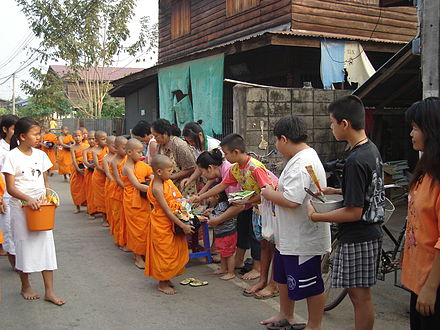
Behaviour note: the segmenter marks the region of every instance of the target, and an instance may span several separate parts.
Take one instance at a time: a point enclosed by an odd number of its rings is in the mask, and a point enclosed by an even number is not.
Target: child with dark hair
[[[381,223],[384,219],[384,203],[385,199],[382,160],[378,149],[368,138],[365,132],[365,111],[361,100],[355,96],[345,96],[331,103],[328,107],[333,134],[338,141],[347,141],[351,148],[343,169],[343,176],[342,189],[328,188],[323,189],[323,194],[342,194],[344,199],[342,208],[326,213],[316,213],[309,203],[308,217],[314,222],[334,222],[338,224],[338,238],[340,243],[335,252],[332,275],[332,287],[339,288],[347,288],[349,296],[354,307],[355,319],[355,325],[357,329],[372,329],[375,320],[371,291],[371,287],[376,284],[377,267],[381,249],[382,235]]]
[[[65,301],[56,296],[53,289],[53,270],[57,269],[55,247],[52,230],[31,232],[27,228],[25,216],[21,201],[34,210],[38,210],[40,206],[38,198],[46,195],[46,187],[48,187],[48,178],[47,171],[52,165],[48,157],[44,152],[34,148],[40,139],[40,125],[32,119],[25,117],[16,122],[14,135],[11,140],[11,151],[6,155],[2,169],[5,176],[8,191],[12,197],[10,202],[16,252],[16,268],[19,272],[22,286],[21,293],[24,299],[29,300],[39,299],[39,295],[34,292],[29,281],[29,273],[42,272],[46,292],[44,299],[57,305],[63,305]]]
[[[231,207],[228,201],[228,198],[225,192],[220,193],[212,196],[208,199],[209,206],[211,209],[205,214],[209,216],[208,225],[214,228],[214,237],[217,250],[221,257],[221,262],[220,267],[213,274],[225,274],[219,278],[225,280],[229,280],[235,278],[235,261],[234,257],[237,243],[237,230],[236,225],[237,221],[236,217],[242,208],[237,210],[235,207]]]
[[[151,124],[144,120],[141,120],[134,126],[131,132],[134,137],[146,145],[146,150],[145,155],[147,158],[147,162],[151,164],[152,157],[156,156],[157,150],[157,143],[151,131]]]
[[[402,284],[411,290],[410,309],[410,320],[411,330],[419,330],[437,329],[440,324],[440,129],[440,98],[428,98],[412,105],[406,112],[407,121],[412,125],[411,134],[413,149],[423,153],[415,168],[410,185],[405,243],[402,266]]]
[[[236,266],[240,267],[243,260],[246,249],[251,248],[251,255],[254,260],[253,269],[242,276],[244,280],[260,278],[260,270],[262,275],[258,283],[246,289],[244,294],[252,296],[267,285],[271,253],[269,242],[265,241],[261,235],[261,226],[258,222],[259,214],[258,205],[260,201],[260,192],[263,187],[267,185],[276,185],[277,179],[262,163],[246,154],[246,147],[244,138],[237,134],[231,134],[222,139],[221,146],[225,157],[232,165],[220,184],[204,193],[191,199],[194,202],[198,202],[211,196],[226,190],[227,186],[234,186],[239,185],[242,190],[248,190],[256,192],[246,204],[246,209],[239,214],[237,224],[238,238],[236,260]],[[260,263],[260,255],[261,249],[263,252],[261,256],[264,262]]]
[[[2,246],[8,257],[10,264],[13,269],[15,268],[15,246],[12,234],[11,221],[9,206],[11,197],[6,188],[2,197],[0,196],[1,207],[0,218],[0,228],[3,232],[4,242]],[[1,138],[0,143],[0,171],[5,158],[10,150],[11,139],[14,134],[15,124],[20,118],[11,114],[1,116],[0,133]],[[4,180],[4,176],[0,179]]]
[[[276,222],[274,227],[275,251],[273,266],[274,279],[278,284],[280,296],[280,312],[276,315],[260,323],[270,328],[291,326],[296,329],[307,325],[295,323],[294,316],[294,302],[303,299],[307,299],[309,319],[306,329],[320,329],[324,310],[324,286],[321,274],[321,256],[330,251],[330,228],[328,223],[313,224],[307,217],[307,203],[310,199],[309,195],[304,191],[304,187],[311,189],[315,186],[305,167],[311,165],[323,187],[326,181],[325,171],[315,150],[307,146],[307,132],[305,124],[296,116],[289,116],[281,119],[275,124],[274,133],[276,140],[276,148],[288,161],[279,179],[277,191],[269,185],[262,189],[261,195],[275,205]]]

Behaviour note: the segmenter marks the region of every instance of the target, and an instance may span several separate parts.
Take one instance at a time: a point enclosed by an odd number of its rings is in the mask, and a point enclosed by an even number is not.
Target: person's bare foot
[[[65,304],[65,300],[62,299],[58,297],[53,294],[46,294],[44,298],[44,300],[52,303],[58,306],[61,306]]]
[[[36,293],[33,291],[31,287],[24,289],[22,287],[21,293],[22,297],[26,300],[36,300],[40,299],[40,296]]]
[[[97,218],[95,216],[90,214],[88,217],[89,220],[94,220]]]
[[[75,209],[73,213],[76,214],[80,213],[81,212],[80,209]]]
[[[130,252],[132,251],[125,246],[120,246],[119,249],[124,252]]]
[[[227,270],[220,268],[219,268],[216,270],[211,274],[218,275],[219,275],[227,273]]]
[[[134,263],[137,268],[141,269],[145,269],[145,261],[141,258],[143,257],[137,256],[135,258],[135,263]]]
[[[167,280],[163,282],[159,282],[159,283],[157,286],[157,290],[166,294],[167,295],[172,295],[176,294],[176,292],[173,287],[170,286]]]
[[[242,279],[245,280],[252,280],[256,279],[260,277],[260,272],[254,269],[252,269],[252,270],[242,276]]]
[[[279,313],[280,314],[278,314],[260,322],[261,325],[268,325],[272,323],[279,322],[286,319],[288,320],[290,324],[295,324],[295,320],[293,318],[289,319],[288,319]]]
[[[245,291],[250,294],[254,294],[258,292],[264,288],[266,283],[260,281],[246,288]]]
[[[265,299],[274,297],[279,295],[279,292],[277,288],[270,285],[269,285],[255,293],[255,298],[258,299]]]
[[[103,221],[101,225],[103,226],[101,227],[109,227],[110,226],[108,222],[107,221]]]
[[[167,281],[170,287],[174,288],[175,286],[176,285],[172,282],[170,281],[172,280],[169,280]]]
[[[227,273],[226,274],[220,277],[219,279],[227,281],[228,280],[230,280],[236,277],[235,274]]]

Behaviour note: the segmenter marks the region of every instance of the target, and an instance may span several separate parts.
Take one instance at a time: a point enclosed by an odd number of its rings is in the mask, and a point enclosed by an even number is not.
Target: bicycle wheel
[[[329,311],[333,309],[340,304],[340,302],[344,299],[348,292],[348,290],[343,288],[331,288],[331,277],[333,266],[333,259],[336,248],[339,244],[339,242],[336,238],[332,243],[331,248],[331,252],[326,254],[322,259],[321,264],[321,268],[322,276],[324,283],[324,288],[325,300],[324,311]]]

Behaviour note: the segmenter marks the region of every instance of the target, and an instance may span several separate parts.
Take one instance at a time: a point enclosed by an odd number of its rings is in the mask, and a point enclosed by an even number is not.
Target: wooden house
[[[415,36],[417,31],[417,20],[415,8],[402,7],[380,8],[380,0],[159,0],[159,57],[157,65],[113,82],[115,87],[109,92],[112,96],[125,97],[127,131],[140,119],[153,120],[161,116],[179,124],[187,120],[203,120],[203,125],[208,134],[223,135],[233,131],[233,81],[241,81],[271,86],[301,88],[305,82],[316,88],[323,88],[320,74],[321,40],[342,40],[359,42],[376,70],[405,44]],[[347,84],[342,84],[337,88],[348,88]]]

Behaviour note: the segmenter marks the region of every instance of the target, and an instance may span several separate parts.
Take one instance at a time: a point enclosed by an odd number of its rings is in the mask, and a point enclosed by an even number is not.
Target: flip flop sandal
[[[283,328],[286,330],[302,330],[306,328],[306,323],[294,323],[296,324],[291,324],[290,326]]]
[[[191,283],[197,279],[194,278],[186,278],[179,283],[182,285],[187,285]]]
[[[191,286],[194,287],[199,287],[208,285],[208,281],[195,280],[188,284]]]
[[[255,299],[261,300],[265,300],[271,298],[277,297],[279,296],[279,292],[274,292],[276,293],[272,293],[268,295],[259,295],[257,292],[254,296]]]
[[[266,328],[270,330],[274,330],[283,329],[287,327],[291,326],[288,320],[286,319],[284,319],[279,321],[270,323],[266,325]]]
[[[246,297],[254,297],[256,293],[252,293],[248,292],[245,290],[243,290],[243,295]]]

